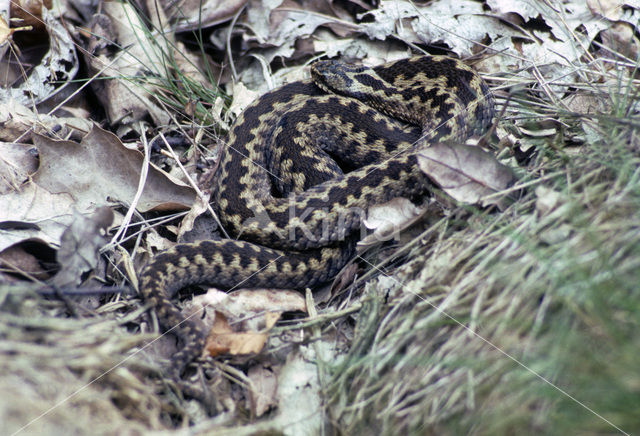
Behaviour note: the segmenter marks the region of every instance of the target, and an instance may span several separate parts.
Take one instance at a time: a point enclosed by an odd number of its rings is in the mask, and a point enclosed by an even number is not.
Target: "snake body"
[[[421,56],[392,62],[372,68],[331,61],[318,61],[311,66],[312,79],[287,84],[263,95],[245,109],[231,128],[226,146],[223,150],[214,188],[215,207],[226,230],[243,240],[212,240],[178,245],[156,256],[140,273],[140,292],[155,310],[162,326],[182,338],[183,348],[172,358],[172,376],[178,381],[186,365],[199,356],[204,347],[206,335],[182,315],[170,299],[176,291],[188,285],[207,284],[224,289],[262,287],[305,289],[332,279],[353,255],[362,219],[368,206],[402,196],[424,195],[432,187],[431,182],[418,168],[416,154],[422,148],[436,141],[460,141],[485,130],[494,114],[493,99],[487,85],[475,71],[460,61],[442,56]]]

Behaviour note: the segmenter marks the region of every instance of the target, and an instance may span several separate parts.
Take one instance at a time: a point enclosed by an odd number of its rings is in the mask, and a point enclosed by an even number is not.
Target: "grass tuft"
[[[582,97],[608,111],[568,111],[560,98],[553,105],[540,94],[524,92],[513,95],[503,127],[512,132],[530,131],[541,124],[555,126],[556,133],[529,137],[520,134],[520,144],[537,148],[522,180],[530,185],[523,198],[504,212],[455,211],[467,221],[465,227],[429,229],[437,234],[416,258],[390,278],[385,277],[367,286],[369,311],[360,314],[353,348],[343,363],[335,366],[329,386],[327,412],[342,434],[426,434],[611,434],[640,431],[640,377],[637,371],[640,319],[640,169],[637,80],[617,78],[616,93],[585,83],[576,85]]]

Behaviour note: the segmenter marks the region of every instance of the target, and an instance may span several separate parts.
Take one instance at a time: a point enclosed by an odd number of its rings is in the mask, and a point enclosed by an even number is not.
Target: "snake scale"
[[[162,327],[181,338],[183,347],[172,359],[172,376],[179,381],[186,366],[201,355],[207,335],[184,317],[171,300],[176,291],[188,285],[205,284],[225,289],[261,287],[302,289],[326,282],[333,278],[354,254],[363,215],[369,205],[385,202],[395,197],[425,195],[433,185],[418,168],[416,154],[422,148],[437,141],[462,141],[471,135],[484,133],[494,114],[494,101],[487,85],[474,70],[459,60],[442,56],[420,56],[392,62],[372,68],[333,61],[319,61],[311,65],[311,79],[290,83],[263,95],[245,109],[230,130],[214,182],[214,203],[222,223],[232,236],[243,239],[210,240],[178,245],[156,256],[140,273],[141,294],[155,310]]]

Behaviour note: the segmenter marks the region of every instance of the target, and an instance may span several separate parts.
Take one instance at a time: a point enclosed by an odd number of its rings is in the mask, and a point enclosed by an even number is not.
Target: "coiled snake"
[[[413,196],[427,193],[432,183],[417,167],[416,152],[434,141],[460,141],[485,130],[494,114],[494,103],[488,86],[470,67],[453,58],[438,56],[419,56],[371,68],[332,61],[315,62],[311,67],[312,79],[288,84],[261,96],[240,115],[231,129],[216,177],[214,199],[221,221],[230,233],[243,240],[212,240],[178,245],[158,255],[140,272],[141,294],[154,308],[164,329],[171,330],[183,341],[183,348],[172,358],[172,376],[178,381],[186,365],[200,355],[204,347],[206,334],[185,318],[170,300],[177,290],[188,285],[206,284],[225,289],[236,287],[260,287],[304,289],[331,280],[353,255],[363,214],[368,205],[384,202],[398,196]]]

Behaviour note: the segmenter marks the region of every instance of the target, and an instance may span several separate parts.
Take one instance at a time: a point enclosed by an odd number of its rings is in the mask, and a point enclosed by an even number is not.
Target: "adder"
[[[155,310],[161,325],[181,339],[183,348],[172,358],[171,376],[179,382],[186,366],[201,355],[207,334],[185,318],[171,300],[176,291],[186,286],[205,284],[224,289],[261,287],[302,289],[330,281],[353,256],[362,219],[367,207],[400,196],[427,195],[433,185],[418,167],[416,157],[418,150],[437,141],[462,141],[471,135],[484,133],[494,114],[494,101],[488,86],[473,69],[456,59],[440,56],[418,56],[371,68],[334,61],[319,61],[311,65],[311,79],[290,83],[263,95],[246,108],[231,128],[219,165],[214,188],[214,205],[224,226],[235,239],[211,240],[177,245],[155,257],[140,273],[140,292]],[[196,395],[185,383],[180,382],[187,394]]]

